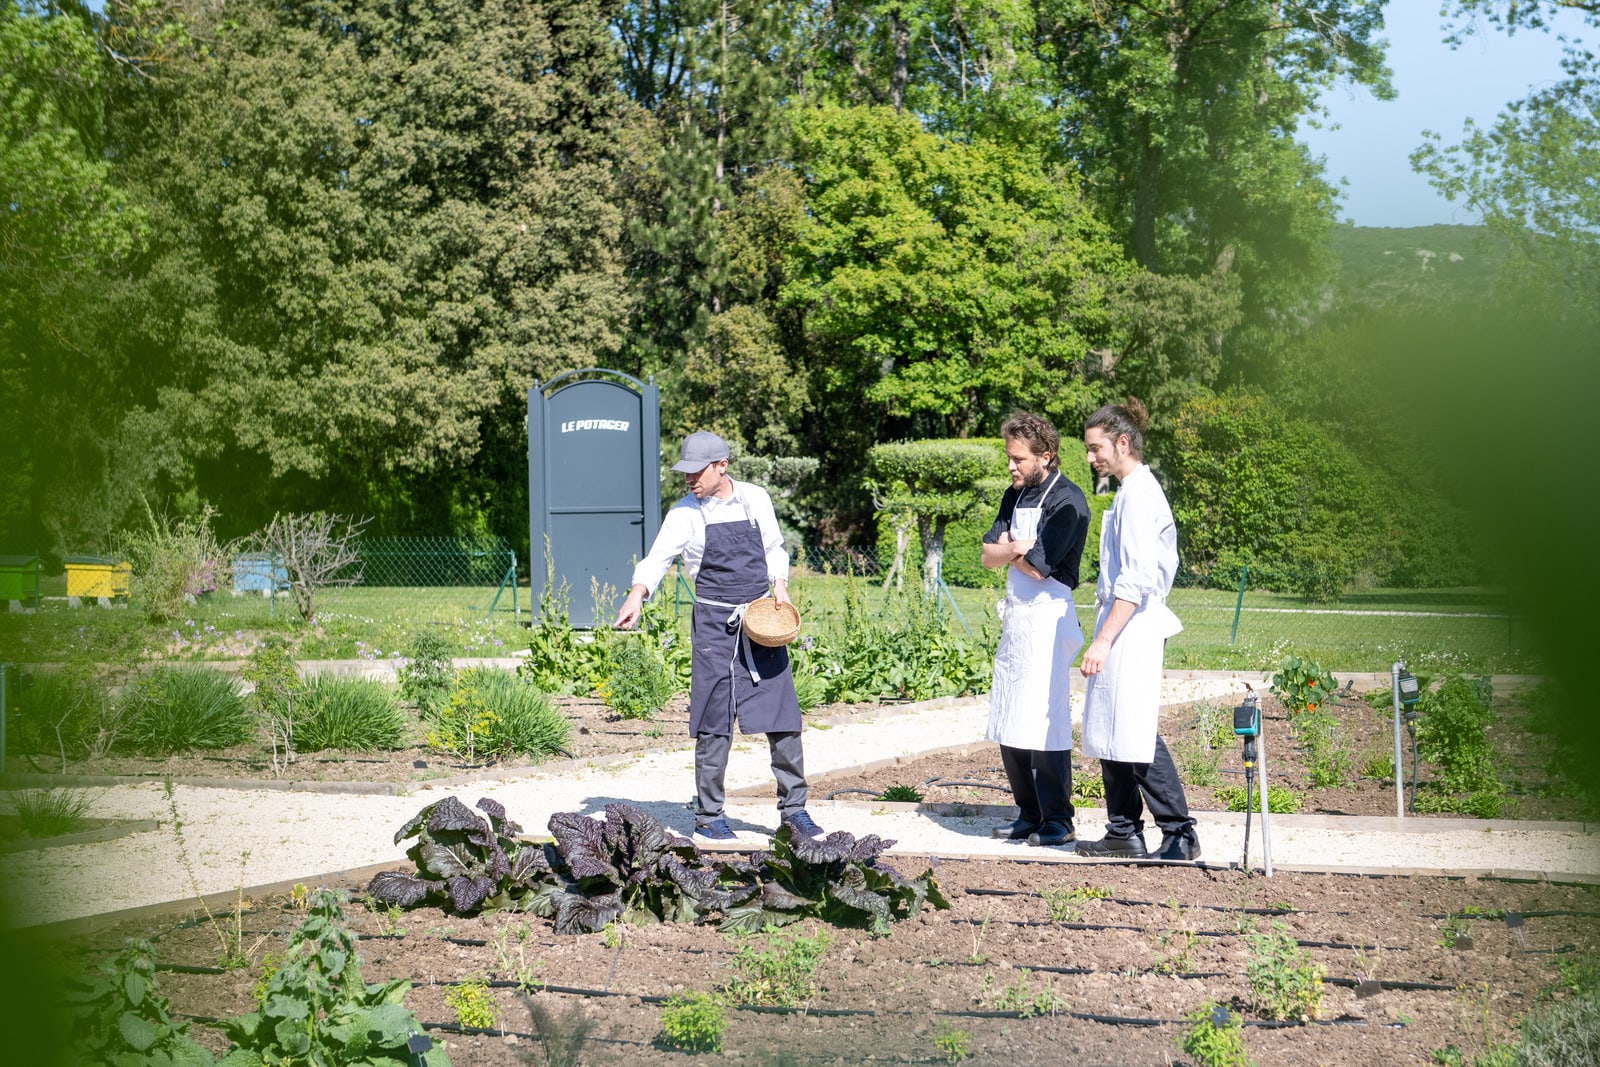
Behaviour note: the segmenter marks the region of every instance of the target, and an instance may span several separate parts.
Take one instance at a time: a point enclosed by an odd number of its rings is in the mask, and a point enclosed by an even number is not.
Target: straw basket
[[[744,631],[751,641],[767,647],[782,647],[794,640],[800,631],[801,622],[798,610],[790,603],[778,603],[773,597],[753,601],[746,610],[743,621]]]

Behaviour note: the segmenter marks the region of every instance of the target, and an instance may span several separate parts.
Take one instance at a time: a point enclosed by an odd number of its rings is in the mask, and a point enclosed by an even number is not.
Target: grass
[[[407,724],[398,706],[395,688],[369,679],[315,676],[307,686],[296,709],[294,741],[297,751],[310,752],[332,749],[359,751],[394,750],[406,744]]]
[[[1167,601],[1185,625],[1168,643],[1166,666],[1175,669],[1270,669],[1290,650],[1338,671],[1385,670],[1402,657],[1415,669],[1535,672],[1541,660],[1526,644],[1529,627],[1504,618],[1506,599],[1500,591],[1475,588],[1423,590],[1368,589],[1349,593],[1335,605],[1312,604],[1290,595],[1248,590],[1233,641],[1235,590],[1178,588]],[[84,628],[138,637],[172,657],[194,659],[243,659],[271,632],[291,638],[297,659],[346,658],[391,659],[424,632],[444,636],[455,656],[503,656],[527,647],[527,591],[522,590],[520,621],[512,614],[509,589],[490,613],[494,590],[486,587],[358,588],[321,593],[318,627],[306,628],[284,601],[274,607],[261,597],[219,595],[196,605],[176,624],[133,635],[142,625],[137,610],[66,607],[50,600],[34,615],[0,615],[0,643],[21,661],[52,661],[83,641]],[[790,587],[810,632],[842,625],[846,589],[852,582],[865,587],[868,608],[876,611],[888,595],[875,580],[796,570]],[[994,590],[951,587],[954,603],[976,639],[997,636]],[[1078,616],[1087,633],[1094,623],[1092,589],[1086,584],[1079,589]],[[680,603],[680,625],[687,625],[688,598]],[[950,612],[949,625],[959,632],[962,626]]]
[[[204,668],[162,667],[143,675],[130,687],[120,744],[144,754],[168,754],[200,749],[221,749],[245,742],[253,736],[253,724],[233,675]]]
[[[82,827],[90,808],[88,795],[75,790],[59,789],[20,790],[13,800],[17,819],[24,833],[34,839],[53,837],[73,833]]]

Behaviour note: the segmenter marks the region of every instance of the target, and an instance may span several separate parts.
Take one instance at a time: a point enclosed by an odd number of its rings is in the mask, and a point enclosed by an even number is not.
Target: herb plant
[[[719,995],[700,991],[692,991],[669,998],[663,1005],[660,1016],[661,1031],[658,1041],[668,1047],[691,1052],[721,1052],[726,1024],[725,1002]]]
[[[651,719],[680,688],[665,664],[647,647],[642,639],[621,639],[610,653],[610,671],[597,690],[599,696],[625,719]]]
[[[155,971],[155,951],[148,941],[129,939],[121,953],[101,965],[98,977],[75,981],[66,993],[73,1019],[73,1044],[84,1063],[114,1064],[125,1067],[209,1067],[214,1061],[212,1055],[189,1036],[187,1024],[173,1021],[168,1000],[160,994]]]
[[[1333,695],[1336,685],[1334,678],[1317,661],[1303,659],[1297,656],[1287,656],[1281,661],[1279,669],[1271,678],[1271,690],[1283,704],[1291,716],[1318,708]]]
[[[487,984],[480,980],[460,983],[450,987],[445,996],[445,1001],[455,1014],[458,1022],[464,1027],[490,1029],[494,1027],[497,1019],[496,1004]]]
[[[1319,1017],[1326,967],[1314,962],[1289,934],[1282,923],[1273,921],[1271,931],[1250,935],[1247,939],[1252,954],[1246,968],[1250,1008],[1261,1018],[1271,1020],[1310,1021]]]
[[[726,994],[734,1003],[742,1005],[770,1005],[789,1008],[807,1005],[819,993],[816,972],[830,940],[825,930],[808,937],[796,932],[787,935],[776,930],[766,933],[760,945],[751,940],[740,944],[730,965],[732,972],[725,985]]]
[[[422,629],[415,636],[405,651],[404,662],[398,667],[399,693],[402,699],[409,701],[425,714],[438,709],[448,700],[455,676],[450,643],[439,633],[430,629]]]
[[[346,926],[339,894],[324,888],[312,894],[306,918],[290,936],[282,965],[270,978],[259,1010],[226,1021],[222,1026],[235,1045],[221,1061],[222,1067],[261,1067],[283,1063],[316,1064],[322,1067],[449,1067],[449,1058],[439,1048],[419,1053],[408,1050],[408,1041],[423,1031],[414,1014],[402,1005],[411,983],[404,978],[369,984],[362,981],[354,937]]]
[[[1217,787],[1214,794],[1217,802],[1231,812],[1243,812],[1249,799],[1254,810],[1259,810],[1260,796],[1260,784],[1256,788],[1254,797],[1247,797],[1247,791],[1244,785],[1229,784]],[[1273,814],[1291,814],[1299,811],[1304,799],[1301,794],[1285,786],[1272,786],[1268,792],[1268,811]]]
[[[939,1027],[930,1039],[933,1045],[947,1064],[961,1064],[971,1056],[970,1043],[972,1035],[967,1031],[955,1027],[947,1020],[941,1020]]]
[[[1220,1003],[1213,1001],[1203,1004],[1186,1016],[1190,1025],[1179,1037],[1181,1051],[1198,1067],[1249,1067],[1252,1063],[1245,1050],[1242,1026],[1239,1016]]]

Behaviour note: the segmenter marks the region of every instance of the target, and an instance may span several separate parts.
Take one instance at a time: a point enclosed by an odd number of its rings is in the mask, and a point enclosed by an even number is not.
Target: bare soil
[[[1393,722],[1390,708],[1377,710],[1356,696],[1345,694],[1331,705],[1351,754],[1347,778],[1338,786],[1318,786],[1311,780],[1305,748],[1292,735],[1289,715],[1269,693],[1263,698],[1263,740],[1274,790],[1285,786],[1301,796],[1300,814],[1393,816],[1396,811],[1394,781],[1363,776],[1362,766],[1371,755],[1393,755]],[[816,796],[863,800],[896,786],[912,789],[930,803],[1009,804],[1011,796],[996,744],[968,747],[964,752],[935,754],[868,773],[829,775],[810,782]],[[1593,803],[1578,784],[1564,779],[1554,763],[1554,745],[1550,738],[1527,728],[1527,715],[1514,694],[1497,695],[1496,721],[1487,732],[1510,784],[1510,800],[1499,817],[1533,820],[1581,821],[1594,818]],[[1161,730],[1183,774],[1189,804],[1196,810],[1227,810],[1228,806],[1217,798],[1217,787],[1244,787],[1242,747],[1232,742],[1220,749],[1217,786],[1196,785],[1190,755],[1205,742],[1199,726],[1201,702],[1168,706],[1162,711]],[[1102,806],[1098,761],[1075,755],[1074,785],[1080,804]],[[1409,798],[1412,763],[1410,739],[1404,735],[1404,764]],[[1426,786],[1434,782],[1435,768],[1423,761],[1417,779]],[[1460,813],[1444,812],[1443,817],[1463,817]]]
[[[1178,1059],[1185,1014],[1214,999],[1258,1020],[1248,1004],[1249,933],[1281,924],[1327,972],[1320,1016],[1312,1025],[1246,1026],[1243,1040],[1255,1063],[1381,1065],[1429,1062],[1430,1051],[1453,1043],[1468,1052],[1512,1035],[1511,1022],[1552,994],[1559,967],[1600,944],[1600,888],[1484,879],[1384,878],[1282,873],[1272,879],[1197,867],[1053,866],[1024,862],[944,861],[934,869],[953,906],[900,923],[884,938],[836,928],[816,974],[822,990],[799,1012],[729,1011],[723,1060],[748,1064],[943,1063],[931,1040],[940,1030],[964,1030],[972,1064],[1166,1064]],[[405,1001],[461,1067],[545,1063],[527,1003],[513,986],[519,969],[557,1024],[575,1011],[595,1026],[581,1063],[686,1063],[687,1056],[658,1046],[660,998],[688,990],[716,990],[726,982],[737,944],[711,926],[663,925],[627,928],[608,946],[606,935],[556,936],[547,920],[509,913],[463,919],[428,907],[397,915],[372,914],[353,904],[347,912],[361,934],[365,980],[405,977],[415,983]],[[160,985],[178,1013],[215,1019],[248,1011],[260,963],[300,918],[285,899],[253,901],[243,920],[256,969],[226,973],[163,973]],[[111,954],[128,935],[156,938],[160,963],[206,967],[216,962],[217,938],[201,919],[106,925],[69,949],[78,965]],[[444,999],[450,983],[489,979],[503,1033],[459,1035],[435,1027],[455,1021]],[[1054,922],[1042,890],[1087,885],[1110,892]],[[1048,1010],[1028,1016],[1002,1007],[1006,989],[1024,989]],[[196,1036],[218,1051],[225,1045],[219,1034],[196,1023]],[[921,871],[922,863],[905,856],[894,861],[906,874]],[[1452,926],[1462,936],[1452,948],[1442,943]]]

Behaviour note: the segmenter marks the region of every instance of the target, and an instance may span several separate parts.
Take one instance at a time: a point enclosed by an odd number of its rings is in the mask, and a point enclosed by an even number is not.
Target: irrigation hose
[[[1245,766],[1246,788],[1246,800],[1244,830],[1244,841],[1241,867],[1247,875],[1250,871],[1248,856],[1253,798],[1254,762],[1247,762]]]

